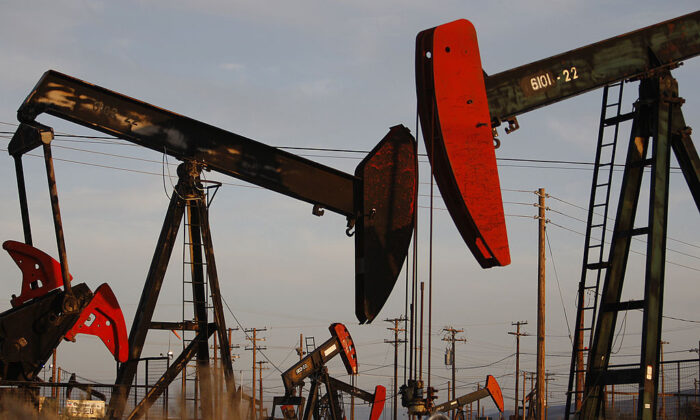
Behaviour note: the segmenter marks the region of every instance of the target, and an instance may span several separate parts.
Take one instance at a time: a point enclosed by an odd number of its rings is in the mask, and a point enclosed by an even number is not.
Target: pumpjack
[[[484,268],[507,265],[510,258],[494,148],[501,144],[495,129],[506,122],[506,134],[520,128],[517,116],[597,88],[605,88],[589,207],[589,211],[578,301],[579,307],[567,398],[566,416],[587,419],[599,418],[604,387],[611,384],[637,384],[639,391],[637,415],[641,419],[654,419],[656,415],[664,278],[670,159],[672,149],[696,204],[700,211],[700,161],[681,110],[684,99],[679,96],[678,85],[671,72],[686,60],[700,54],[700,11],[686,15],[495,74],[489,75],[482,69],[476,31],[471,21],[459,20],[420,32],[416,39],[415,65],[419,114],[426,147],[438,187],[455,224],[477,261]],[[610,353],[618,313],[630,310],[643,310],[641,353],[639,364],[634,368],[610,365]],[[609,254],[606,259],[603,251],[617,135],[620,123],[632,120],[630,140]],[[631,239],[643,235],[647,238],[645,287],[643,300],[620,301]],[[634,227],[643,175],[646,171],[651,174],[647,226]],[[632,112],[621,113],[622,83],[639,81],[639,97]],[[590,318],[590,328],[584,322],[584,312]],[[607,95],[614,88],[616,95]]]
[[[280,405],[284,420],[345,420],[340,397],[342,392],[363,400],[371,405],[369,420],[378,420],[384,408],[386,396],[386,388],[380,384],[375,387],[374,393],[370,393],[333,377],[329,375],[326,363],[339,354],[349,375],[356,375],[358,371],[358,364],[355,345],[346,327],[340,323],[330,324],[331,337],[287,370],[281,375],[285,390],[285,395],[280,397],[274,397],[270,420],[274,420],[276,407]],[[300,408],[304,403],[304,398],[300,395],[306,379],[310,380],[310,387],[303,415]],[[320,386],[325,384],[326,394],[319,398]]]
[[[314,215],[321,216],[326,208],[347,218],[346,234],[355,238],[355,312],[360,323],[371,322],[387,300],[403,264],[412,234],[417,194],[417,161],[415,140],[406,127],[396,125],[360,163],[353,174],[345,173],[236,134],[143,102],[49,69],[44,74],[18,110],[19,125],[8,147],[15,164],[25,245],[31,245],[32,238],[21,156],[39,147],[43,149],[58,248],[61,282],[49,283],[65,290],[51,293],[31,310],[14,309],[6,316],[26,316],[25,322],[44,325],[58,322],[60,328],[53,327],[51,335],[42,334],[41,348],[30,353],[31,369],[23,368],[29,378],[62,336],[73,337],[71,329],[89,307],[91,294],[85,287],[70,287],[67,258],[51,151],[53,129],[38,122],[37,117],[47,114],[105,133],[183,161],[177,171],[179,180],[174,189],[127,342],[121,332],[113,340],[120,361],[115,388],[109,403],[109,418],[121,418],[148,331],[154,329],[194,331],[196,337],[173,362],[156,384],[129,414],[129,418],[139,418],[196,354],[198,368],[209,364],[208,338],[216,332],[218,336],[229,402],[234,400],[235,384],[208,216],[208,206],[200,173],[205,170],[213,170],[312,204]],[[196,264],[191,264],[195,322],[153,321],[153,314],[182,218],[186,217],[189,252]],[[212,413],[211,385],[207,368],[200,373],[201,404],[204,417],[210,418]],[[16,361],[17,346],[22,347],[24,342],[13,336],[1,350],[0,360]],[[208,321],[205,277],[209,283],[214,322]],[[107,286],[94,293],[113,305]],[[95,331],[94,321],[89,328],[79,324],[77,332]],[[122,326],[118,319],[112,326]]]
[[[485,383],[485,387],[478,390],[439,404],[435,404],[434,401],[437,397],[437,390],[431,387],[427,388],[425,396],[423,390],[423,381],[419,380],[409,380],[406,384],[401,386],[400,390],[402,405],[408,409],[409,415],[426,416],[431,416],[437,413],[443,413],[456,410],[460,413],[463,406],[484,398],[490,397],[500,412],[503,412],[504,406],[502,392],[498,383],[493,376],[488,375]]]
[[[11,297],[12,308],[0,314],[0,381],[34,381],[53,351],[63,339],[74,342],[77,334],[95,335],[101,339],[117,361],[126,362],[128,351],[125,321],[117,300],[108,284],[102,284],[93,293],[85,283],[69,286],[72,276],[64,284],[60,264],[48,254],[24,243],[13,241],[5,241],[3,247],[22,271],[22,285],[20,295]]]

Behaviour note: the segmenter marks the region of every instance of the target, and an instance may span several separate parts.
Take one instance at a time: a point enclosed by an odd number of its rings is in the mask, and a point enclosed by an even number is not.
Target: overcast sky
[[[404,124],[415,133],[414,41],[419,31],[460,18],[470,19],[476,26],[484,71],[494,73],[694,11],[696,1],[657,2],[543,1],[518,2],[414,1],[280,2],[197,1],[1,1],[0,6],[0,132],[14,132],[17,108],[46,69],[53,69],[271,145],[370,150],[394,124]],[[448,325],[465,329],[466,344],[458,344],[457,368],[467,368],[504,360],[484,369],[459,370],[458,391],[468,392],[489,373],[498,377],[510,408],[515,360],[512,321],[529,320],[526,331],[536,333],[537,227],[534,189],[545,188],[549,194],[547,288],[547,369],[556,374],[551,402],[564,401],[570,354],[569,326],[573,330],[586,212],[592,172],[586,166],[499,161],[512,256],[510,267],[482,270],[465,247],[438,197],[434,209],[432,350],[433,384],[442,389],[440,401],[445,398],[449,371],[444,365],[441,329]],[[283,371],[292,364],[300,333],[324,342],[330,322],[345,322],[357,342],[361,386],[370,389],[377,383],[389,385],[393,357],[384,319],[402,315],[405,289],[401,280],[374,324],[359,327],[354,316],[354,241],[345,237],[345,219],[332,213],[314,218],[310,205],[212,173],[206,176],[226,182],[210,207],[214,244],[229,326],[237,326],[232,312],[245,328],[266,327],[267,357]],[[174,171],[176,162],[137,146],[58,137],[53,145],[70,268],[75,280],[95,288],[105,281],[113,287],[130,327],[174,182],[162,174]],[[668,257],[664,314],[696,322],[664,319],[667,359],[692,358],[700,336],[697,277],[700,270],[697,210],[680,173],[671,175]],[[600,90],[519,117],[521,130],[503,137],[497,158],[593,162],[601,95]],[[59,366],[98,381],[113,382],[115,369],[108,352],[96,338],[79,336],[77,343],[63,343],[59,349]],[[57,258],[43,164],[39,157],[24,158],[36,246]],[[23,239],[12,160],[6,155],[0,170],[5,182],[0,185],[0,238]],[[154,319],[174,321],[182,319],[182,242],[179,238]],[[700,119],[700,58],[676,70],[686,123],[692,126]],[[419,207],[419,280],[428,282],[429,167],[422,156]],[[631,313],[615,344],[618,355],[637,355],[640,348],[641,317]],[[11,293],[19,293],[21,274],[8,256],[0,257],[4,297],[0,297],[0,310],[8,309]],[[352,173],[362,153],[303,152],[306,157]],[[234,365],[239,379],[250,384],[251,353],[241,332],[236,332],[232,343],[242,345]],[[150,334],[143,355],[152,356],[182,347],[173,334]],[[632,253],[625,296],[640,298],[644,258]],[[100,134],[44,115],[39,120],[63,134]],[[534,370],[535,338],[523,338],[523,369]],[[270,396],[283,393],[278,371],[265,371],[265,386]],[[626,108],[630,111],[637,85],[627,85]],[[644,254],[644,243],[635,243],[632,250]],[[343,373],[340,362],[334,362],[332,372]]]

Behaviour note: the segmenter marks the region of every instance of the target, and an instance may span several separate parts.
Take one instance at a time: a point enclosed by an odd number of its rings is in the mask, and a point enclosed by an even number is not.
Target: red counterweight
[[[416,45],[416,81],[420,119],[426,146],[436,181],[446,205],[459,231],[469,248],[483,268],[509,265],[510,257],[488,102],[475,29],[468,20],[459,20],[418,33]]]
[[[103,283],[95,292],[93,298],[88,305],[82,312],[80,318],[65,336],[67,340],[74,341],[77,334],[81,333],[99,337],[118,362],[126,362],[128,358],[128,339],[123,314],[112,290],[107,283]]]
[[[44,295],[50,291],[63,286],[63,282],[60,263],[47,254],[38,249],[20,242],[10,240],[3,242],[3,247],[15,262],[22,272],[22,283],[20,296],[13,295],[11,302],[12,307],[16,307],[21,305],[27,301]]]

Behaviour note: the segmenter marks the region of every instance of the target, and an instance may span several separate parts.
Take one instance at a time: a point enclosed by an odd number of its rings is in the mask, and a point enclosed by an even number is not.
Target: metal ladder
[[[605,242],[609,209],[609,203],[620,122],[631,120],[634,116],[633,112],[622,114],[623,81],[604,86],[597,145],[589,204],[581,276],[579,284],[577,302],[578,307],[576,321],[566,404],[565,418],[569,419],[579,410],[582,396],[589,349],[591,345],[598,306],[599,290],[600,283],[608,266],[608,262],[604,260]]]
[[[313,336],[306,336],[305,339],[306,354],[308,355],[316,349],[315,340]]]
[[[182,282],[182,315],[183,325],[204,325],[204,328],[208,328],[208,324],[213,318],[213,305],[210,300],[210,291],[208,279],[206,258],[204,256],[204,247],[201,235],[202,226],[191,220],[193,216],[191,208],[188,203],[184,213],[183,234],[183,252],[182,259],[183,263]],[[196,356],[182,369],[182,397],[184,406],[183,416],[188,417],[189,409],[193,407],[192,419],[199,419],[200,391]],[[198,331],[183,328],[182,333],[183,352],[195,339]],[[206,185],[204,198],[208,207],[218,189],[218,185],[210,186]],[[209,348],[208,340],[201,345]],[[202,312],[198,315],[198,306]],[[212,188],[214,193],[209,193]],[[199,319],[202,315],[204,319]]]

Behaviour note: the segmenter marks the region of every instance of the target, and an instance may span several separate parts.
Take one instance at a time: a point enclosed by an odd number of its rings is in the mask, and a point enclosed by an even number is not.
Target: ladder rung
[[[591,229],[596,228],[603,227],[606,225],[603,223],[599,223],[601,224],[592,224],[590,227]]]
[[[604,124],[605,126],[609,126],[617,124],[621,122],[629,120],[633,118],[634,118],[635,113],[633,112],[628,112],[630,113],[622,114],[618,115],[614,117],[608,118],[604,120]]]
[[[636,162],[631,165],[631,166],[636,168],[641,167],[651,166],[653,162],[653,159],[649,158],[645,159],[643,159]]]
[[[607,143],[601,144],[601,148],[603,147],[607,147],[612,146],[616,144],[615,142],[611,142]]]
[[[599,287],[597,286],[588,286],[584,287],[584,290],[596,289]]]
[[[644,308],[644,300],[629,300],[631,301],[612,303],[603,304],[601,310],[607,312],[616,312],[628,310],[633,310],[640,309]]]
[[[589,245],[588,248],[598,248],[602,246],[602,244],[596,244],[592,245]]]
[[[600,184],[596,184],[596,188],[605,186],[609,186],[611,184],[607,183],[602,183]]]
[[[641,227],[643,228],[636,228],[629,231],[619,232],[623,237],[631,236],[637,236],[641,235],[648,234],[650,228],[646,227]]]
[[[591,270],[595,270],[606,269],[609,267],[609,262],[598,262],[600,263],[595,263],[587,264],[586,268]]]
[[[613,165],[613,162],[607,162],[605,163],[599,163],[598,166],[601,167],[607,167]],[[609,143],[609,145],[611,145],[614,143]]]
[[[596,375],[599,379],[595,382],[605,385],[631,384],[635,383],[639,383],[641,370],[638,368],[629,368],[625,369],[619,369],[609,370],[605,372],[602,372]]]
[[[598,207],[607,206],[607,203],[597,203],[599,204],[594,204],[593,207]]]

